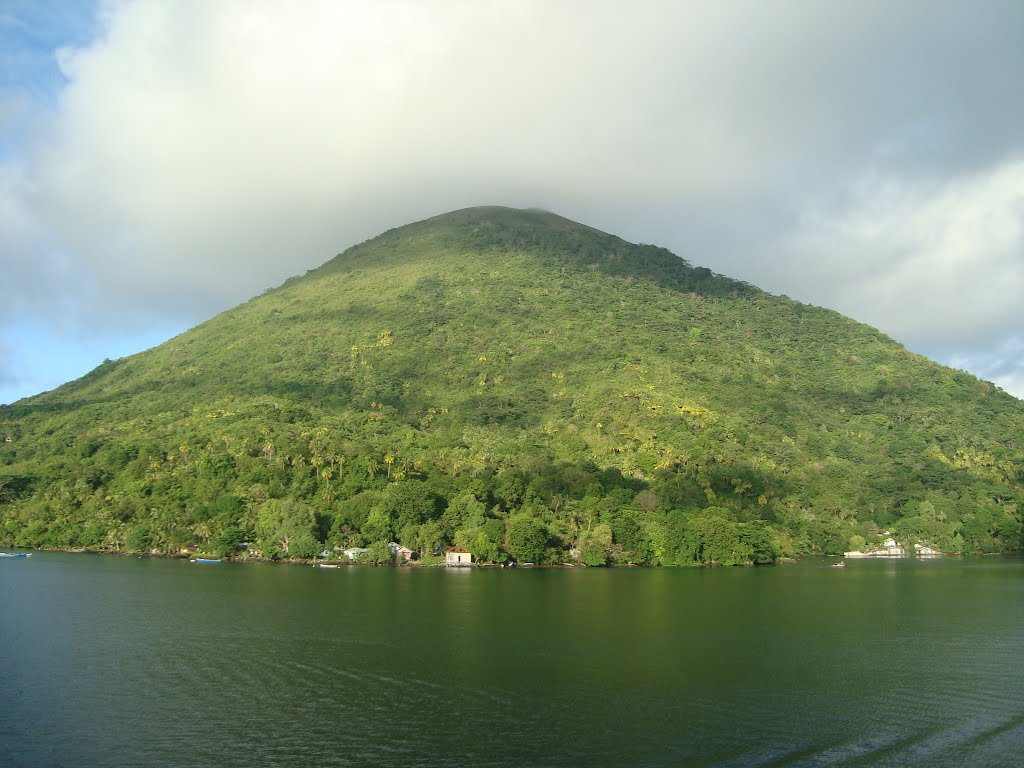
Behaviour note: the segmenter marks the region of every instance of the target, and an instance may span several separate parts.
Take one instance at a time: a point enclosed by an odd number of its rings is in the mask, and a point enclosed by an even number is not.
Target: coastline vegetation
[[[690,565],[761,563],[876,544],[887,535],[947,552],[1015,552],[1021,550],[1021,487],[1024,476],[1024,404],[986,382],[915,355],[871,327],[697,268],[660,247],[636,245],[544,212],[473,208],[392,230],[152,350],[104,365],[59,389],[0,408],[0,544],[171,553],[190,546],[226,557],[248,542],[269,558],[312,557],[327,547],[380,546],[394,540],[429,558],[451,545],[466,547],[481,562]]]

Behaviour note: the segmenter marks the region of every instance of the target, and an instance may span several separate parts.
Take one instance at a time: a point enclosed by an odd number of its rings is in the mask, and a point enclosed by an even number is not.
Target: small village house
[[[445,548],[445,565],[451,567],[463,567],[472,565],[472,555],[466,548],[455,546]]]
[[[892,537],[884,539],[882,546],[882,552],[875,551],[876,554],[881,554],[885,556],[895,556],[897,557],[905,555],[905,550],[903,546]]]
[[[883,542],[883,549],[890,555],[904,555],[905,551],[903,546],[893,538],[886,538]]]

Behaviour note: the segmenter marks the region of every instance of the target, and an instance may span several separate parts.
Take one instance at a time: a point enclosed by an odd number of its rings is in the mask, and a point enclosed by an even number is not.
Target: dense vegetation
[[[877,541],[884,533],[951,552],[1015,551],[1021,547],[1024,404],[987,383],[914,355],[867,325],[695,268],[660,247],[633,244],[546,213],[492,208],[461,211],[391,231],[148,352],[112,362],[55,391],[0,408],[0,497],[0,540],[10,545],[174,552],[187,544],[224,554],[251,540],[268,556],[308,556],[326,546],[368,545],[395,539],[428,557],[450,543],[465,546],[484,561],[677,564],[764,562],[809,553],[833,553]]]

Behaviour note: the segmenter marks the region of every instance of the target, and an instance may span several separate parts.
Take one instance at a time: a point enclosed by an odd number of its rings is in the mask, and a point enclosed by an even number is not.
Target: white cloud
[[[1006,391],[1020,399],[1024,399],[1024,337],[1013,336],[997,344],[994,349],[983,350],[969,356],[957,355],[945,361],[948,365],[965,370],[973,371],[983,379],[992,381]]]
[[[810,213],[783,247],[796,257],[789,262],[803,272],[804,290],[828,304],[898,336],[911,344],[970,345],[1024,325],[1024,202],[1024,159],[1007,163],[987,172],[937,183],[909,183],[897,179],[874,176],[858,184],[851,200],[836,211]]]
[[[85,327],[195,322],[323,261],[348,245],[407,221],[474,204],[538,205],[634,239],[665,244],[697,263],[876,322],[899,339],[988,343],[1022,317],[1008,297],[1020,284],[1019,158],[1024,156],[1024,102],[1015,98],[1024,64],[1024,7],[1012,0],[977,5],[941,0],[822,5],[804,2],[625,3],[458,0],[371,2],[256,0],[139,0],[104,4],[101,36],[86,46],[59,52],[67,83],[52,113],[39,114],[34,137],[0,164],[0,267],[11,279],[1,290],[0,323],[30,316]]]

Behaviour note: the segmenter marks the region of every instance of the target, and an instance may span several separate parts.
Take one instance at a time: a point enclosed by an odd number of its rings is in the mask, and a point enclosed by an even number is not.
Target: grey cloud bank
[[[107,333],[193,324],[392,226],[470,204],[538,205],[633,240],[660,243],[698,264],[871,323],[919,352],[968,369],[1024,397],[1024,184],[1024,106],[1017,79],[1024,70],[1024,6],[1017,2],[779,3],[407,2],[378,3],[182,2],[142,0],[104,5],[100,37],[59,57],[68,83],[31,133],[0,160],[0,267],[5,273],[0,323]],[[25,96],[8,87],[4,104]]]

